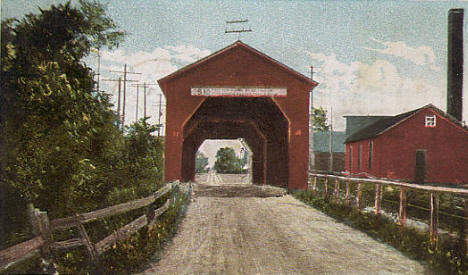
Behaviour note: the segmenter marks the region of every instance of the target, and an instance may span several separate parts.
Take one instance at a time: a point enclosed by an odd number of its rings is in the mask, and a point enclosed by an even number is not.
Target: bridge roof
[[[262,58],[271,64],[279,67],[284,71],[294,76],[299,80],[303,81],[309,84],[313,87],[317,86],[319,83],[311,79],[298,72],[276,60],[259,51],[248,45],[239,40],[232,44],[214,53],[191,64],[190,64],[163,78],[158,80],[158,82],[160,85],[164,84],[169,81],[177,78],[201,65],[213,59],[224,55],[228,52],[233,50],[237,48],[242,48],[253,54],[258,56]]]

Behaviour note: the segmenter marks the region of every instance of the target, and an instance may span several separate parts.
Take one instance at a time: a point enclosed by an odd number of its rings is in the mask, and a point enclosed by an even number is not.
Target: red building
[[[292,189],[306,189],[308,180],[309,100],[310,92],[318,83],[286,66],[244,43],[238,41],[233,44],[203,59],[159,80],[160,87],[165,95],[167,103],[166,112],[167,122],[165,142],[165,178],[167,182],[176,179],[187,181],[194,180],[196,152],[205,139],[232,139],[243,138],[253,152],[252,167],[252,183],[288,187]]]
[[[431,104],[418,109],[391,117],[383,118],[351,135],[346,139],[346,163],[347,171],[352,175],[394,179],[416,182],[468,184],[468,128],[464,127],[458,121]]]

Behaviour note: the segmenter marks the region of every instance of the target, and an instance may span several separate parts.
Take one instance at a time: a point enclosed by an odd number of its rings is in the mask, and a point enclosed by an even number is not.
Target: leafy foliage
[[[197,154],[195,164],[196,168],[195,166],[196,173],[204,173],[208,172],[209,169],[208,164],[209,166],[208,158],[201,152],[197,152]]]
[[[233,148],[228,147],[224,147],[219,149],[216,154],[216,161],[214,167],[217,173],[241,173],[242,171],[241,161],[235,154],[235,152]]]
[[[118,121],[107,94],[94,91],[93,71],[81,61],[93,48],[117,47],[124,35],[106,14],[104,6],[95,1],[80,0],[77,8],[68,3],[52,7],[37,14],[27,14],[23,20],[9,19],[2,21],[0,117],[0,150],[2,154],[0,162],[0,249],[31,238],[31,230],[25,209],[28,203],[48,212],[49,219],[74,215],[145,196],[160,188],[162,177],[163,142],[152,134],[157,128],[148,124],[147,117],[127,127],[124,134],[116,126]],[[101,224],[89,224],[86,229],[92,238],[102,237],[135,218],[133,212],[106,220]],[[79,273],[88,271],[86,251],[67,252],[60,262],[64,267],[74,266],[64,272]],[[34,260],[20,264],[16,272],[37,271],[38,264]],[[61,232],[55,237],[67,236],[73,232]],[[167,228],[175,220],[167,217]]]
[[[162,175],[162,142],[152,135],[155,129],[143,120],[128,127],[128,136],[117,129],[117,116],[112,110],[108,94],[94,92],[93,71],[81,61],[93,47],[116,47],[125,34],[118,30],[112,19],[106,15],[104,6],[95,1],[81,0],[79,7],[73,7],[70,2],[42,10],[37,14],[27,14],[23,20],[9,19],[2,21],[0,117],[0,150],[2,154],[0,161],[0,192],[1,196],[0,227],[0,244],[7,246],[31,237],[25,210],[26,203],[32,203],[37,207],[48,212],[49,218],[63,217],[99,208],[118,202],[139,197],[158,189]]]
[[[313,108],[312,117],[312,126],[314,130],[323,131],[327,131],[329,127],[329,126],[327,123],[327,111],[325,110],[321,107],[317,108]]]

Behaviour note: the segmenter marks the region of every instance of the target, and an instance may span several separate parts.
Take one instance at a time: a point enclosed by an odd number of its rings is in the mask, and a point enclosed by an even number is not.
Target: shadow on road
[[[194,189],[194,197],[258,197],[262,198],[269,197],[279,197],[288,194],[286,190],[281,188],[270,186],[243,185],[239,184],[225,184],[216,186],[216,185],[197,184]]]

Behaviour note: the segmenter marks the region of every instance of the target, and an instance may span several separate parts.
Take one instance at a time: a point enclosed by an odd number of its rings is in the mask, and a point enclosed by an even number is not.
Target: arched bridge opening
[[[195,159],[197,150],[206,139],[232,139],[243,138],[253,152],[252,169],[252,180],[254,184],[267,184],[286,187],[288,183],[288,121],[273,101],[269,98],[207,98],[184,126],[184,137],[182,163],[182,179],[187,181],[195,179]]]

